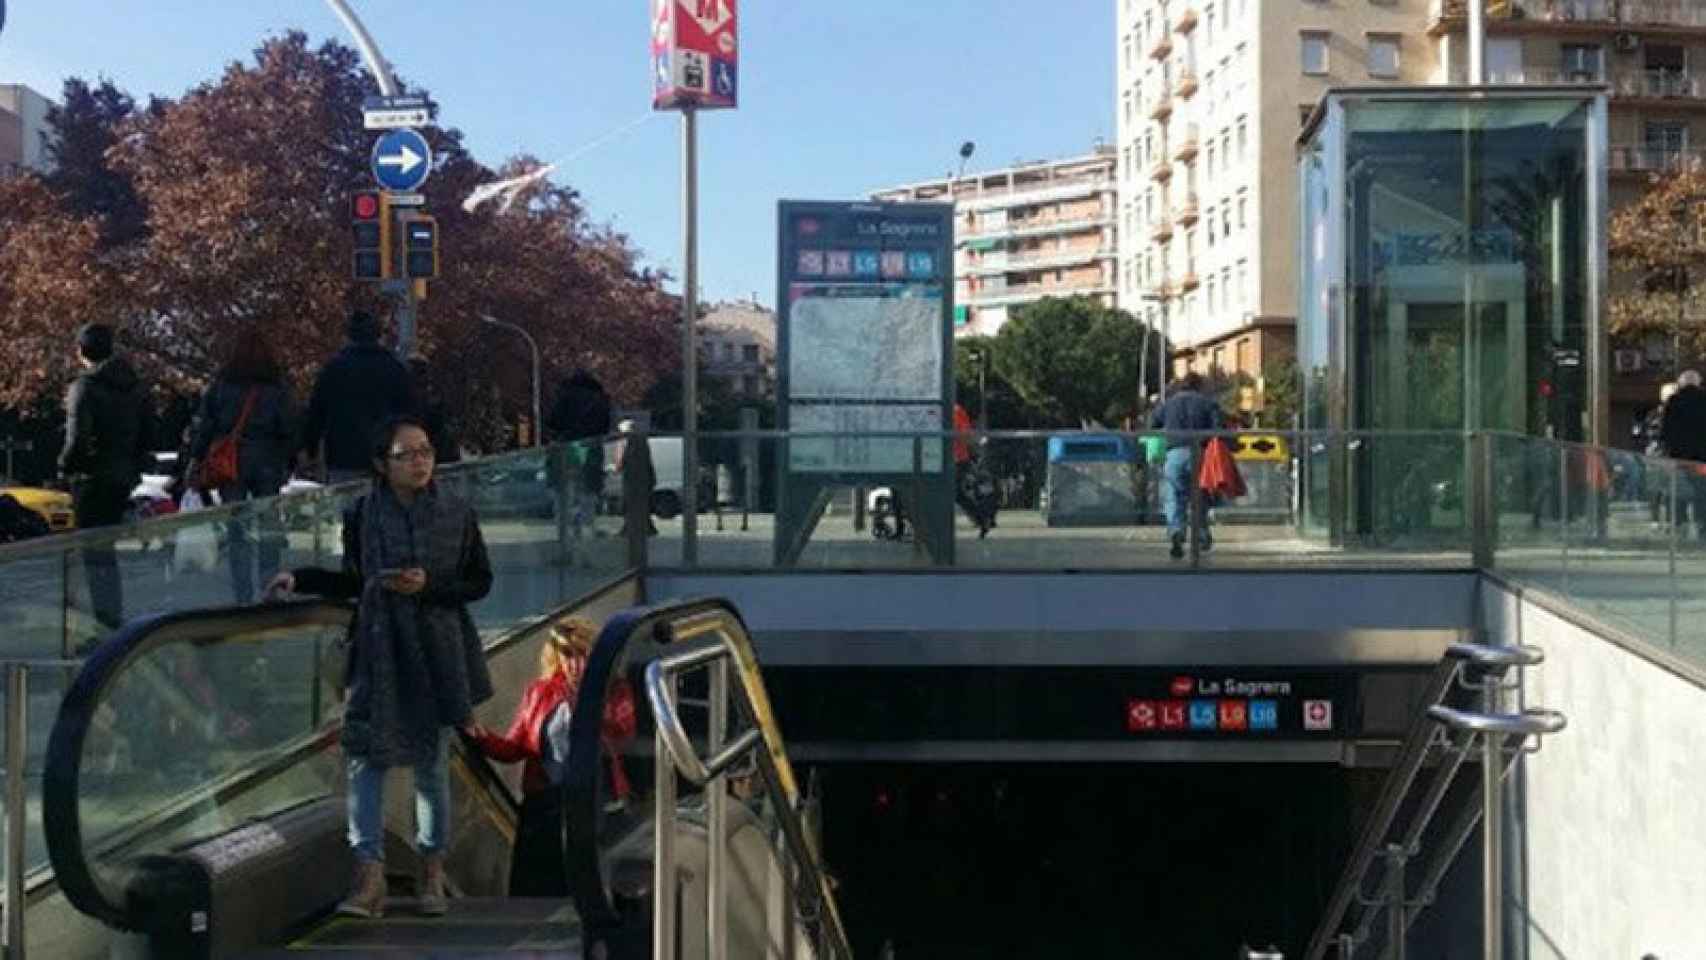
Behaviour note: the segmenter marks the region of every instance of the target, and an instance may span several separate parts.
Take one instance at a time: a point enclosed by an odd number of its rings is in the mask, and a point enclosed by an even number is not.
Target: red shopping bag
[[[1581,451],[1584,458],[1584,478],[1588,488],[1598,493],[1605,493],[1611,489],[1613,479],[1612,474],[1603,452],[1589,449]]]
[[[1209,440],[1203,455],[1198,478],[1199,487],[1209,496],[1222,499],[1235,499],[1245,496],[1247,490],[1229,446],[1219,437]]]

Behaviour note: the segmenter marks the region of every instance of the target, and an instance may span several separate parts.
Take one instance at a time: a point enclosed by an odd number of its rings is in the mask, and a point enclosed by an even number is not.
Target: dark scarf
[[[422,762],[432,758],[444,728],[468,721],[474,704],[491,696],[478,635],[464,606],[432,602],[431,586],[459,579],[474,516],[465,503],[430,486],[407,505],[381,485],[360,506],[360,564],[364,582],[358,609],[343,740],[346,752],[382,766]],[[427,590],[413,597],[385,590],[380,571],[420,566],[427,572]]]

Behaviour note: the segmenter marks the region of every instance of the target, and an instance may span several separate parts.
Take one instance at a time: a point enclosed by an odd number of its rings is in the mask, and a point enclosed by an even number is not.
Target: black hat
[[[112,355],[114,348],[114,330],[105,324],[92,323],[84,326],[79,331],[78,342],[81,355],[91,362],[96,363],[106,360]]]

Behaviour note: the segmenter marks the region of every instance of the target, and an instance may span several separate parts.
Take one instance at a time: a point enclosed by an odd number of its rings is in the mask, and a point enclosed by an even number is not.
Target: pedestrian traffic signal
[[[355,194],[352,199],[351,212],[354,249],[353,264],[353,277],[358,280],[378,281],[388,279],[391,275],[390,229],[388,204],[383,193],[378,191],[363,191]]]
[[[403,222],[405,238],[405,276],[411,279],[435,279],[438,272],[438,237],[436,221],[433,217],[424,215],[413,215]]]

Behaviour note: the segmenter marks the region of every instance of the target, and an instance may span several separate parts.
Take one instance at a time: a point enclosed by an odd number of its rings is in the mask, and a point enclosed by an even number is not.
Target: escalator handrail
[[[233,634],[251,634],[307,626],[347,627],[355,610],[350,603],[308,599],[286,603],[173,612],[134,620],[109,636],[87,658],[63,698],[49,739],[42,782],[43,827],[50,861],[62,892],[77,910],[120,928],[127,926],[124,906],[107,899],[85,857],[79,795],[82,753],[96,712],[109,685],[134,661],[165,645],[194,638],[223,639]]]
[[[627,680],[636,691],[645,689],[644,673],[648,665],[675,644],[695,637],[676,635],[676,625],[706,616],[727,627],[746,652],[733,657],[744,676],[757,674],[757,663],[751,656],[750,637],[739,611],[726,599],[709,598],[684,600],[618,612],[607,621],[589,655],[570,723],[570,752],[565,779],[566,872],[578,915],[592,929],[619,927],[623,919],[605,886],[597,841],[602,813],[605,754],[602,737],[605,699],[617,679]],[[737,698],[748,703],[763,697],[764,708],[748,720],[769,728],[767,748],[756,751],[772,801],[785,825],[792,821],[798,827],[799,792],[763,694],[761,682],[756,695]],[[832,890],[801,829],[787,839],[795,847],[809,883],[826,908],[819,915],[841,931]]]

